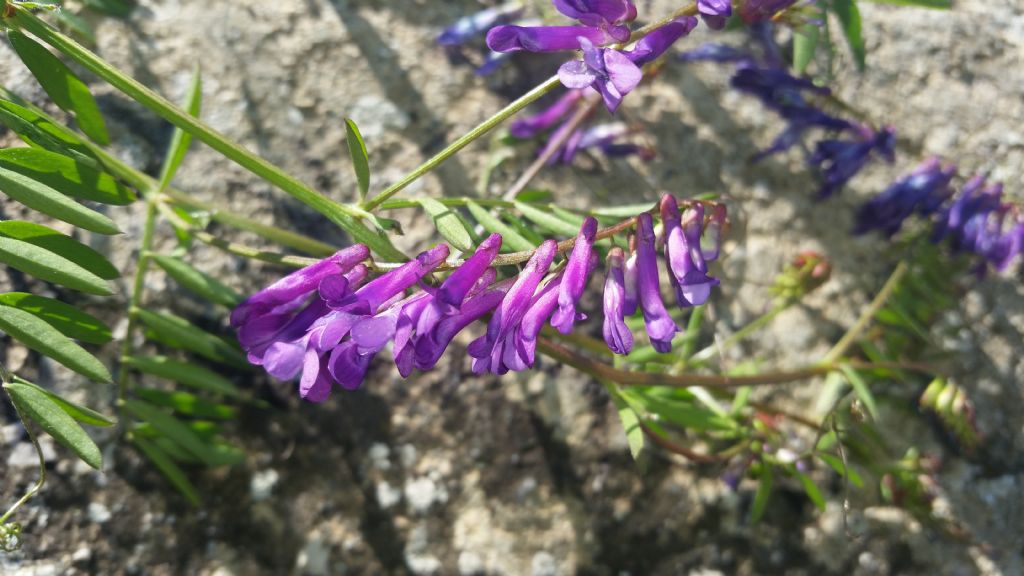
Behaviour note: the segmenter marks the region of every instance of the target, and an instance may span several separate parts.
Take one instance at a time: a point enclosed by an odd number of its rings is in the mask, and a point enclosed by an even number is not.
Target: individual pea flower
[[[458,46],[484,34],[496,25],[516,19],[522,14],[523,6],[518,2],[510,2],[505,4],[485,9],[460,19],[444,30],[437,38],[438,44],[445,46]]]
[[[1024,220],[1020,213],[1020,208],[1002,201],[1003,188],[1001,184],[987,185],[985,176],[976,176],[968,182],[952,204],[939,213],[932,240],[939,241],[948,237],[953,250],[959,252],[973,252],[992,264],[1000,271],[1006,270],[1022,249],[1024,229]]]
[[[564,334],[570,334],[575,322],[586,319],[587,315],[577,312],[576,306],[586,287],[588,279],[594,265],[592,261],[595,257],[593,247],[599,224],[595,218],[588,217],[584,222],[577,238],[560,283],[557,298],[558,309],[551,321],[551,325]]]
[[[883,192],[861,207],[857,214],[854,232],[860,235],[872,230],[877,230],[890,237],[897,233],[907,218],[916,213],[921,216],[931,216],[954,194],[950,184],[957,171],[953,164],[943,165],[938,158],[930,158],[920,165],[911,173],[896,180]]]
[[[621,355],[629,354],[633,346],[633,336],[625,322],[626,310],[626,289],[624,271],[624,255],[622,249],[614,246],[609,252],[607,259],[607,270],[603,296],[603,307],[604,319],[602,332],[605,341],[611,351]]]
[[[497,374],[504,374],[510,369],[507,360],[508,354],[515,354],[513,338],[515,332],[531,304],[534,294],[547,272],[557,252],[557,243],[551,239],[541,244],[532,256],[512,286],[508,290],[489,321],[486,333],[469,345],[468,352],[474,358],[472,370],[476,373],[491,372]],[[506,352],[506,341],[508,341],[510,352]]]
[[[685,307],[701,305],[707,301],[712,287],[719,284],[718,280],[707,275],[707,266],[701,246],[701,237],[704,220],[704,205],[698,204],[686,211],[685,218],[681,217],[676,200],[670,195],[665,195],[661,202],[661,213],[664,231],[664,250],[670,281],[675,291],[679,305]]]
[[[720,30],[724,28],[729,18],[732,14],[732,4],[731,0],[698,0],[697,7],[701,18],[708,27],[714,30]]]
[[[527,26],[505,25],[492,28],[487,35],[487,45],[496,52],[513,52],[518,51],[551,52],[580,49],[579,38],[584,38],[596,46],[629,41],[630,33],[627,23],[636,18],[636,10],[630,0],[553,0],[555,7],[563,14],[580,22],[583,26]]]
[[[654,152],[651,148],[632,143],[617,142],[631,134],[635,131],[624,123],[620,122],[599,124],[579,129],[564,143],[562,152],[553,156],[552,161],[558,160],[565,164],[571,164],[580,151],[591,149],[595,149],[610,157],[619,157],[631,155],[638,155],[645,160],[653,157]]]
[[[894,161],[895,147],[895,131],[889,126],[877,131],[862,125],[855,129],[856,134],[853,140],[826,139],[818,142],[808,162],[811,166],[816,168],[821,175],[822,183],[818,197],[828,197],[840,190],[877,154],[890,163]]]
[[[584,94],[582,90],[569,90],[552,104],[536,114],[515,121],[510,125],[509,132],[514,138],[525,139],[534,137],[567,119],[580,101]]]
[[[559,68],[558,75],[563,85],[571,89],[582,89],[590,87],[600,93],[609,111],[614,113],[621,103],[623,97],[638,86],[643,77],[642,66],[659,58],[675,41],[689,33],[694,27],[696,19],[686,17],[663,26],[641,39],[631,51],[626,52],[596,47],[589,39],[581,37],[579,42],[583,55],[582,60],[575,60],[565,63]]]
[[[637,217],[636,267],[637,271],[637,292],[640,308],[644,316],[646,330],[652,345],[659,353],[671,352],[673,335],[680,330],[665,307],[661,294],[657,258],[655,246],[656,240],[651,215],[646,212]]]
[[[369,251],[364,245],[356,245],[292,273],[253,295],[233,310],[230,319],[232,326],[238,330],[240,343],[246,351],[250,362],[261,366],[267,350],[277,342],[294,340],[302,335],[308,325],[328,311],[318,297],[310,299],[323,281],[333,278],[345,283],[346,287],[355,284],[365,276],[366,268],[359,263],[369,257]],[[345,279],[344,274],[353,273],[352,279]]]

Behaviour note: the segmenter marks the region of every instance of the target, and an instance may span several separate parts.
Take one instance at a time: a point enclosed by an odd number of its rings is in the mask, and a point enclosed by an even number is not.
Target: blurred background
[[[958,355],[960,381],[976,405],[984,447],[968,458],[912,405],[883,404],[883,428],[898,451],[913,443],[939,460],[937,514],[963,528],[956,535],[882,503],[873,489],[852,492],[848,535],[842,516],[843,485],[834,475],[821,475],[828,508],[820,513],[796,485],[779,485],[759,525],[746,522],[755,484],[743,482],[735,492],[722,479],[720,466],[696,465],[653,448],[634,463],[615,410],[602,386],[574,370],[543,359],[538,370],[499,378],[472,375],[462,339],[432,372],[402,380],[389,362],[376,361],[362,391],[335,394],[322,406],[300,402],[291,385],[249,375],[235,381],[272,407],[244,409],[230,435],[248,454],[244,465],[195,474],[205,504],[194,509],[139,457],[99,434],[109,470],[98,474],[49,441],[47,487],[18,514],[24,525],[24,550],[0,558],[0,573],[24,576],[50,574],[302,574],[608,574],[1021,574],[1024,562],[1024,289],[1018,279],[989,277],[942,324],[955,336],[939,344]],[[860,75],[840,56],[836,93],[878,123],[895,125],[905,149],[896,165],[875,164],[840,195],[821,203],[797,152],[750,165],[747,158],[770,142],[783,124],[754,101],[727,89],[730,67],[669,63],[658,78],[628,97],[619,115],[642,129],[654,159],[582,157],[573,165],[546,169],[533,184],[567,206],[617,205],[712,192],[728,195],[733,227],[717,272],[723,283],[708,310],[714,332],[726,336],[771,306],[768,284],[801,250],[819,250],[832,263],[832,279],[817,292],[721,360],[722,369],[754,358],[765,366],[794,366],[818,357],[845,331],[891,269],[882,239],[850,235],[855,207],[930,154],[956,160],[963,173],[987,172],[1020,200],[1024,177],[1024,7],[1016,0],[959,0],[951,13],[862,3],[869,68]],[[357,186],[346,154],[344,117],[352,117],[363,130],[377,191],[555,71],[561,58],[518,56],[486,79],[449,58],[435,40],[443,28],[486,5],[475,1],[347,0],[142,0],[126,19],[95,18],[96,49],[105,59],[173,100],[182,100],[196,64],[203,72],[203,120],[340,202],[355,200]],[[175,179],[179,187],[263,221],[343,246],[347,238],[320,216],[196,143]],[[135,166],[156,173],[172,133],[170,126],[100,82],[92,85],[110,127],[114,152]],[[473,195],[490,153],[484,138],[408,189],[408,195]],[[34,452],[11,413],[0,413],[0,497],[13,501],[36,477]],[[54,363],[12,346],[2,350],[5,365],[37,374],[36,381],[95,406],[110,406],[112,390],[89,385]],[[280,276],[282,270],[198,246],[191,262],[246,294]],[[154,273],[148,307],[173,311],[206,328],[226,325],[220,310],[192,299]],[[117,266],[131,267],[144,207],[110,212],[126,235],[101,246]],[[5,42],[0,48],[0,73],[6,86],[36,104],[52,106]],[[793,411],[811,411],[820,380],[758,392]],[[424,215],[405,211],[399,247],[413,252],[437,240]],[[495,171],[485,193],[499,197],[534,157],[528,145]],[[641,17],[668,14],[676,3],[639,1]],[[703,26],[675,49],[691,49],[712,38]],[[260,239],[224,229],[225,237],[260,246]],[[726,32],[714,39],[742,46],[745,36]],[[158,246],[176,242],[170,228],[159,230]],[[17,216],[12,203],[0,206],[4,218]],[[0,130],[4,146],[17,139]]]

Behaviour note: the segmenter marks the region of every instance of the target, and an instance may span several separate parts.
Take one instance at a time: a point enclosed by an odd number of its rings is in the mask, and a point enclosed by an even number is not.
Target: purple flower
[[[817,143],[814,154],[807,161],[818,170],[822,177],[823,183],[819,193],[819,197],[828,197],[843,188],[870,160],[875,152],[890,162],[894,161],[895,145],[895,132],[889,126],[876,131],[862,125],[858,130],[858,134],[855,140],[822,140]]]
[[[624,256],[621,248],[613,247],[609,252],[607,260],[607,274],[604,288],[603,303],[604,322],[602,330],[605,342],[614,353],[624,355],[629,353],[633,346],[633,336],[625,322],[625,306],[626,292],[624,276]]]
[[[697,4],[698,10],[703,20],[708,27],[714,30],[720,30],[724,28],[728,19],[732,14],[732,7],[731,0],[698,0]]]
[[[915,213],[926,217],[936,212],[953,193],[950,183],[957,170],[951,163],[943,166],[937,158],[931,158],[920,165],[911,173],[896,180],[883,192],[861,207],[858,212],[854,232],[859,235],[872,230],[878,230],[890,237],[897,233],[905,220]]]
[[[637,42],[633,49],[624,53],[636,66],[643,66],[659,58],[677,41],[691,32],[697,25],[697,19],[692,17],[681,17],[652,31]]]
[[[671,352],[673,336],[679,329],[665,308],[661,295],[657,259],[655,247],[655,235],[651,215],[645,212],[637,217],[637,289],[640,307],[644,317],[646,329],[652,345],[660,353]]]
[[[696,48],[682,53],[678,55],[679,59],[685,62],[696,62],[703,61],[723,63],[732,62],[742,62],[753,63],[753,58],[751,54],[745,51],[728,45],[715,43],[706,43]]]
[[[596,48],[590,40],[580,37],[580,45],[583,51],[583,60],[575,60],[565,63],[559,68],[558,75],[563,85],[571,89],[580,89],[592,87],[601,94],[609,111],[614,113],[621,103],[623,97],[639,85],[643,75],[642,70],[622,52],[616,50]]]
[[[583,95],[582,90],[569,90],[554,103],[535,115],[514,121],[510,127],[510,134],[517,138],[524,139],[531,138],[550,128],[560,121],[564,120],[574,108]]]
[[[552,315],[559,304],[559,298],[565,275],[558,275],[547,282],[534,297],[515,332],[515,337],[511,341],[515,346],[508,346],[510,350],[514,349],[515,354],[506,355],[512,361],[507,365],[510,369],[518,371],[533,367],[535,360],[536,341],[539,334],[544,325]]]
[[[788,8],[797,2],[794,0],[745,0],[739,10],[740,17],[748,24],[766,21],[772,19],[778,13]]]
[[[586,39],[592,44],[602,45],[609,42],[609,37],[602,31],[596,28],[580,26],[525,27],[523,26],[506,25],[492,28],[487,36],[487,46],[492,50],[500,53],[521,51],[540,52],[553,52],[574,50],[579,49],[581,45],[580,38]]]
[[[503,5],[486,9],[460,19],[442,32],[437,39],[438,43],[444,46],[455,46],[460,45],[485,32],[495,25],[503,22],[507,22],[516,19],[522,12],[522,6],[517,2],[511,2]]]
[[[954,202],[939,214],[932,239],[938,241],[948,238],[955,252],[967,251],[975,253],[994,265],[1000,271],[1005,270],[1022,250],[1024,222],[1018,207],[1002,202],[1002,184],[986,185],[986,177],[977,175],[967,183]]]
[[[294,272],[255,294],[237,307],[231,314],[231,325],[237,328],[249,322],[254,316],[275,312],[282,306],[289,310],[298,307],[300,301],[313,292],[324,278],[331,276],[340,276],[350,270],[358,263],[369,258],[369,251],[365,245],[355,245],[309,266]]]
[[[717,260],[721,252],[722,232],[726,224],[727,216],[727,210],[725,205],[720,204],[716,204],[707,220],[703,233],[700,238],[701,251],[705,261],[712,261]]]
[[[496,308],[504,298],[508,285],[504,285],[472,297],[462,304],[458,312],[446,316],[438,322],[431,331],[417,331],[417,336],[414,343],[414,366],[421,370],[429,370],[435,366],[452,340],[458,333],[469,325]],[[396,358],[401,371],[403,362]]]
[[[473,369],[475,373],[491,372],[497,374],[505,374],[510,368],[506,361],[508,354],[515,355],[513,340],[515,330],[519,325],[530,306],[535,292],[557,253],[557,243],[551,239],[541,244],[528,262],[495,311],[488,325],[486,334],[471,343],[468,349],[469,354],[474,358]],[[506,340],[510,341],[510,353],[506,353]]]
[[[553,4],[558,11],[570,18],[576,19],[586,26],[594,27],[600,29],[616,42],[623,43],[628,41],[630,37],[630,30],[624,23],[634,21],[638,13],[632,1],[628,0],[553,0]]]
[[[587,281],[594,266],[594,257],[593,246],[598,227],[596,218],[588,217],[583,224],[565,270],[559,289],[557,297],[558,308],[550,324],[563,334],[570,334],[576,321],[585,319],[587,315],[576,312],[576,304],[585,290]]]
[[[718,285],[719,281],[707,275],[707,267],[701,247],[701,235],[704,218],[704,208],[700,203],[688,210],[685,218],[681,218],[675,198],[666,194],[661,201],[661,214],[665,233],[664,250],[671,283],[675,291],[679,305],[684,307],[701,305],[709,298],[711,287]]]

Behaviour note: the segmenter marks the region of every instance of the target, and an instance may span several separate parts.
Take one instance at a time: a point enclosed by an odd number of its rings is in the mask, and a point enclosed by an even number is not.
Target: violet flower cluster
[[[554,7],[562,14],[577,21],[578,25],[560,26],[538,26],[504,25],[494,27],[487,33],[487,45],[496,52],[509,53],[522,51],[539,52],[582,51],[582,60],[568,61],[559,68],[558,75],[564,86],[575,90],[592,89],[601,95],[609,111],[614,113],[626,95],[638,86],[643,77],[643,66],[661,57],[673,43],[692,32],[698,22],[694,17],[682,17],[657,28],[638,40],[629,51],[616,47],[629,43],[633,35],[628,25],[637,18],[637,10],[632,0],[552,0]],[[700,0],[700,14],[715,25],[724,24],[724,19],[731,14],[731,2],[720,0]]]
[[[1020,206],[1004,201],[1002,184],[988,184],[986,176],[978,175],[968,180],[957,194],[950,185],[957,169],[951,164],[943,164],[937,159],[933,158],[924,162],[911,173],[896,180],[884,191],[862,207],[858,213],[856,231],[861,234],[876,229],[890,236],[898,232],[906,219],[913,215],[931,218],[933,223],[931,238],[934,242],[948,241],[954,252],[968,252],[977,255],[1000,271],[1005,271],[1024,248],[1024,218]]]
[[[820,177],[819,198],[829,197],[839,191],[873,159],[877,157],[893,163],[895,152],[895,131],[890,127],[875,129],[863,124],[839,117],[823,109],[821,105],[831,94],[828,88],[815,85],[811,80],[794,76],[787,70],[781,59],[776,57],[771,24],[763,23],[752,28],[755,37],[764,47],[765,56],[760,59],[748,52],[727,46],[708,44],[681,55],[683,61],[735,62],[736,70],[730,81],[733,88],[755,97],[786,121],[787,126],[768,147],[755,155],[751,160],[758,161],[786,150],[803,141],[807,133],[814,129],[823,130],[832,135],[815,142],[806,156],[806,162]]]
[[[348,391],[360,387],[375,356],[389,345],[399,373],[406,378],[415,370],[433,369],[457,334],[489,314],[486,331],[467,346],[474,372],[502,374],[535,366],[538,337],[545,324],[566,335],[588,318],[579,305],[599,262],[597,220],[587,217],[563,262],[551,270],[561,249],[553,239],[543,242],[516,275],[500,280],[495,264],[503,238],[493,233],[440,284],[431,285],[425,280],[449,257],[449,247],[443,243],[418,255],[415,259],[373,279],[365,262],[370,250],[359,244],[293,273],[252,296],[233,311],[231,321],[251,363],[262,366],[271,376],[283,380],[297,379],[300,396],[315,403],[327,399],[335,383]],[[679,307],[697,306],[706,302],[718,280],[708,275],[708,262],[718,259],[726,211],[723,205],[690,204],[682,212],[674,197],[665,196],[660,203],[661,237],[657,238],[651,213],[637,216],[629,254],[617,246],[608,251],[603,303],[603,336],[610,349],[619,355],[631,352],[635,339],[625,320],[640,311],[651,344],[662,353],[671,350],[673,335],[679,331],[662,296],[657,250],[662,249],[667,276]]]

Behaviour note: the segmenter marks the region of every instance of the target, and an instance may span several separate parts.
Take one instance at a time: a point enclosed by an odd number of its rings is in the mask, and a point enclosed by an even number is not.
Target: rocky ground
[[[754,485],[731,492],[714,468],[695,466],[657,452],[634,465],[614,410],[601,386],[575,371],[549,362],[532,373],[496,378],[474,377],[459,346],[433,372],[404,381],[385,363],[378,363],[363,390],[316,405],[300,403],[284,385],[246,377],[238,380],[274,407],[245,410],[233,436],[249,450],[245,466],[196,475],[206,505],[195,511],[135,454],[98,435],[110,469],[97,474],[47,442],[47,488],[18,515],[25,526],[25,549],[0,559],[3,574],[555,574],[1019,574],[1024,572],[1024,510],[1019,495],[1024,473],[1024,292],[1017,278],[988,278],[945,322],[959,333],[947,346],[960,355],[959,381],[976,402],[987,449],[969,460],[942,442],[927,421],[896,411],[886,424],[892,436],[942,456],[938,509],[966,529],[958,539],[864,493],[853,494],[850,537],[843,528],[841,483],[825,483],[828,509],[820,514],[795,486],[781,486],[759,526],[746,522]],[[660,80],[627,98],[624,114],[647,124],[659,156],[652,161],[603,160],[547,171],[535,182],[568,204],[623,203],[656,199],[659,189],[682,195],[725,190],[736,222],[721,272],[723,286],[713,305],[714,330],[724,336],[768,307],[765,284],[798,250],[819,249],[833,262],[834,278],[803,306],[794,308],[724,362],[755,358],[784,367],[815,358],[848,327],[890,268],[883,241],[849,236],[854,207],[928,154],[955,159],[965,172],[988,171],[1020,198],[1024,176],[1024,8],[1015,0],[962,0],[953,12],[934,12],[862,3],[870,62],[865,75],[843,74],[837,92],[877,121],[897,126],[903,145],[897,165],[874,167],[838,198],[812,202],[813,185],[795,155],[750,167],[746,160],[781,127],[757,105],[726,88],[728,70],[710,65],[668,67]],[[356,187],[344,150],[344,116],[356,118],[368,143],[377,188],[395,179],[549,73],[524,59],[488,80],[450,62],[432,40],[443,26],[477,7],[476,2],[318,0],[206,2],[195,0],[143,0],[129,21],[97,21],[99,53],[171,98],[181,99],[196,63],[204,70],[204,120],[338,200],[351,201]],[[259,219],[343,245],[345,239],[322,218],[200,145],[185,159],[177,185]],[[119,155],[141,168],[156,171],[171,129],[101,84],[95,85]],[[0,413],[0,498],[10,503],[35,479],[34,453],[9,413]],[[471,195],[487,146],[478,144],[408,190],[410,194]],[[87,386],[58,367],[9,346],[2,360],[75,397],[103,406],[112,392]],[[280,271],[199,249],[191,261],[246,292],[269,281]],[[210,327],[223,322],[219,311],[164,291],[164,278],[151,274],[149,307],[172,309]],[[126,234],[103,246],[128,271],[141,226],[140,212],[110,211]],[[5,46],[0,48],[0,70],[7,86],[41,104],[45,97]],[[806,410],[821,383],[811,382],[775,391],[775,399]],[[413,215],[399,244],[410,249],[427,245],[432,230],[421,217]],[[531,159],[527,152],[498,171],[491,192],[498,195]],[[84,302],[117,322],[115,306]],[[649,13],[666,13],[671,3],[654,1]],[[174,238],[165,228],[159,242],[170,248]],[[4,217],[18,214],[8,202]]]

